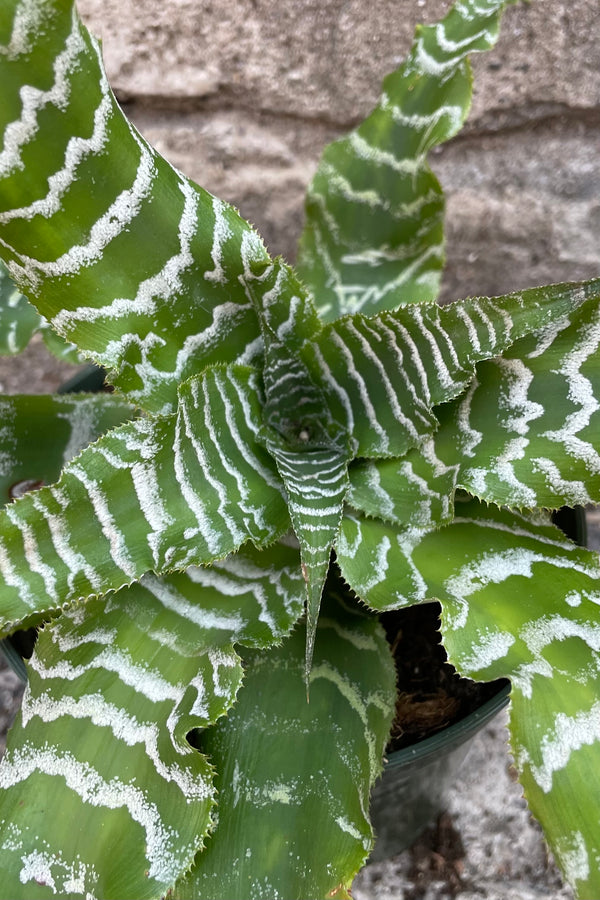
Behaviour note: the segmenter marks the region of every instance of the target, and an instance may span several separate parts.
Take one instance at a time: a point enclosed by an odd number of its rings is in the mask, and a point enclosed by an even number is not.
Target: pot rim
[[[482,728],[504,708],[509,704],[511,685],[509,679],[502,679],[500,686],[496,694],[478,708],[462,719],[434,734],[417,742],[412,745],[385,755],[384,773],[389,769],[394,769],[415,761],[424,759],[437,754],[441,751],[453,749],[464,743]]]

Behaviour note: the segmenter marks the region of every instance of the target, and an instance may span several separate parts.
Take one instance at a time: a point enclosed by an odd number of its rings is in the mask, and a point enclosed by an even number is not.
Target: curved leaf
[[[449,465],[459,466],[458,484],[488,501],[514,506],[558,508],[563,505],[583,505],[600,501],[600,405],[597,399],[600,395],[600,313],[597,303],[589,303],[542,332],[518,342],[499,359],[479,364],[475,380],[463,397],[439,411],[441,426],[435,440],[437,453]]]
[[[323,614],[319,621],[310,689],[310,703],[306,702],[304,675],[304,636],[300,630],[274,651],[244,654],[245,680],[235,706],[226,719],[201,735],[201,745],[216,765],[219,801],[217,826],[190,875],[175,891],[175,897],[233,900],[264,896],[277,900],[319,900],[348,887],[372,846],[372,833],[368,818],[369,787],[381,770],[382,755],[395,703],[395,674],[390,652],[378,622],[326,593]]]
[[[464,521],[449,529],[445,542],[452,538],[452,554],[434,556],[439,565],[429,566],[431,590],[443,601],[443,640],[452,661],[467,675],[484,680],[508,676],[512,682],[510,727],[512,751],[530,809],[542,824],[546,838],[566,878],[582,900],[592,900],[600,894],[600,867],[597,850],[600,843],[600,700],[600,570],[597,556],[554,539],[546,539],[532,528],[526,537],[522,521],[496,512],[487,520]],[[422,547],[431,561],[433,547]],[[468,546],[468,554],[458,550]]]
[[[80,597],[101,594],[136,580],[148,571],[165,572],[219,559],[251,539],[255,545],[269,544],[289,528],[289,518],[274,462],[255,438],[261,425],[261,400],[256,373],[245,367],[215,368],[180,387],[178,415],[141,419],[110,431],[67,466],[59,482],[12,503],[0,515],[1,546],[0,569],[3,593],[2,625],[5,630]]]
[[[359,315],[344,318],[324,328],[316,339],[306,344],[303,354],[314,382],[322,387],[328,402],[330,417],[345,426],[357,457],[401,457],[409,448],[417,445],[438,427],[432,407],[457,396],[472,381],[475,362],[495,356],[529,332],[552,327],[553,322],[600,294],[600,279],[588,282],[540,287],[495,298],[466,299],[441,308],[435,303],[404,307],[369,318]]]
[[[9,43],[0,57],[0,78],[3,88],[0,128],[4,135],[4,149],[0,155],[0,249],[13,277],[60,334],[108,368],[114,369],[110,380],[143,408],[161,411],[175,407],[177,384],[212,363],[256,355],[259,325],[242,283],[244,276],[262,271],[271,262],[259,238],[232,208],[203,191],[167,164],[127,122],[111,93],[101,65],[99,46],[81,25],[72,3],[42,2],[28,18],[28,7],[13,0],[5,5],[4,14],[15,16]]]
[[[19,722],[11,734],[7,755],[0,768],[0,846],[3,862],[0,897],[25,898],[80,895],[122,898],[157,897],[188,869],[210,825],[214,801],[213,770],[206,757],[192,750],[185,738],[190,729],[209,725],[230,708],[243,675],[233,642],[262,647],[286,636],[303,611],[304,588],[296,549],[277,544],[262,553],[249,547],[205,570],[192,568],[163,579],[150,575],[103,601],[91,601],[66,613],[42,631],[30,667],[30,678]]]
[[[11,395],[0,398],[0,502],[4,504],[23,495],[26,491],[56,481],[64,465],[104,432],[137,415],[135,408],[115,395],[99,393],[68,395]]]
[[[428,151],[455,135],[461,129],[471,102],[471,74],[466,55],[491,48],[498,37],[500,15],[506,0],[466,0],[455,4],[439,24],[418,27],[413,47],[404,65],[384,79],[382,96],[376,108],[354,131],[326,148],[306,198],[306,223],[299,247],[298,270],[317,298],[321,315],[329,322],[344,314],[361,311],[372,313],[417,301],[433,300],[437,296],[444,257],[443,225],[444,205],[442,191],[427,162]]]
[[[344,520],[344,539],[338,548],[338,560],[347,583],[372,607],[384,610],[433,597],[443,602],[442,637],[450,659],[463,674],[485,681],[507,676],[512,682],[511,732],[514,756],[530,807],[543,826],[546,837],[566,877],[583,898],[596,898],[600,889],[600,870],[596,850],[600,842],[598,811],[600,800],[600,703],[600,562],[597,554],[572,545],[541,513],[534,518],[472,502],[461,504],[453,524],[437,530],[399,529],[371,519]]]

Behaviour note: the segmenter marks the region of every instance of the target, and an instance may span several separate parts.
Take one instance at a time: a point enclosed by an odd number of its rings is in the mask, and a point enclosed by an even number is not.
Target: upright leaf
[[[500,16],[507,0],[465,0],[455,4],[441,22],[417,29],[414,43],[406,62],[384,80],[381,98],[376,108],[351,134],[327,146],[307,195],[305,228],[301,239],[298,263],[299,273],[315,294],[321,315],[328,321],[353,312],[376,313],[403,304],[436,299],[444,256],[443,223],[444,204],[442,191],[426,160],[429,150],[458,133],[467,115],[471,101],[471,75],[467,54],[492,48],[498,36]]]
[[[281,647],[266,653],[244,654],[246,676],[235,707],[223,722],[201,734],[201,745],[216,765],[219,803],[217,826],[190,874],[175,891],[175,897],[238,900],[262,896],[278,900],[342,897],[371,849],[372,833],[368,818],[369,788],[379,772],[395,701],[395,675],[389,648],[377,621],[327,593],[319,623],[308,705],[305,697],[303,633],[296,631]]]

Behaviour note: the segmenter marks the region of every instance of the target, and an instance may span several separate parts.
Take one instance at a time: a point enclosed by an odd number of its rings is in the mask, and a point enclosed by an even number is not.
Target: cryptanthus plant
[[[501,297],[460,300],[442,308],[435,303],[443,261],[443,195],[427,163],[428,150],[459,131],[472,96],[468,53],[488,49],[497,39],[502,0],[462,0],[435,26],[420,28],[407,61],[385,79],[379,104],[359,127],[326,149],[309,191],[296,271],[269,255],[258,235],[235,211],[176,171],[126,122],[105,79],[98,42],[84,29],[70,0],[1,0],[0,5],[0,165],[1,345],[12,353],[37,329],[56,334],[61,348],[104,366],[114,392],[63,397],[6,397],[1,401],[0,626],[2,636],[29,626],[40,627],[24,699],[0,769],[0,897],[195,898],[343,898],[370,850],[369,789],[380,772],[395,701],[395,670],[377,613],[434,598],[442,602],[444,645],[460,671],[477,679],[511,678],[511,741],[524,791],[567,878],[584,898],[600,894],[600,675],[600,567],[597,555],[571,544],[550,522],[552,508],[600,501],[599,281],[534,288]]]

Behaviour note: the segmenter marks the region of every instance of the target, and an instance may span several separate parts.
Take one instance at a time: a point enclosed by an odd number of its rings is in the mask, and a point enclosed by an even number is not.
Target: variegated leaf
[[[592,900],[600,894],[600,817],[600,578],[599,556],[564,543],[558,535],[528,526],[519,518],[490,510],[484,519],[477,508],[473,520],[461,519],[446,532],[440,533],[440,547],[424,542],[423,554],[428,553],[430,588],[443,602],[443,639],[452,661],[467,675],[480,679],[509,677],[512,683],[510,728],[512,749],[529,807],[543,825],[544,834],[566,878],[582,900]],[[451,537],[451,552],[443,552]],[[457,549],[469,547],[468,554]]]
[[[10,277],[4,264],[0,259],[0,355],[12,355],[20,353],[27,345],[33,335],[39,330],[41,318],[23,294],[19,291]]]
[[[445,462],[458,468],[457,481],[461,486],[487,500],[512,506],[557,508],[561,506],[600,502],[600,381],[600,314],[597,302],[585,305],[570,316],[560,318],[550,327],[513,345],[502,357],[479,365],[476,377],[463,397],[439,411],[441,427],[435,438],[436,450]]]
[[[470,501],[461,505],[452,524],[442,529],[397,529],[371,519],[346,519],[337,555],[344,576],[352,588],[373,608],[391,608],[434,597],[443,602],[443,640],[451,659],[462,673],[484,681],[507,676],[512,682],[511,729],[514,755],[532,812],[540,818],[547,839],[566,876],[581,898],[595,898],[600,890],[600,866],[596,850],[600,842],[600,777],[600,710],[598,702],[600,661],[600,562],[597,554],[572,545],[550,522],[548,515],[538,513],[536,519]]]
[[[45,319],[40,315],[16,286],[10,277],[4,262],[0,258],[0,355],[13,355],[22,352],[35,334],[40,333],[47,347],[55,356],[63,361],[75,364],[82,362],[82,358],[74,344],[67,342],[52,330]]]
[[[210,825],[215,795],[212,764],[185,741],[189,729],[207,726],[229,710],[241,681],[242,670],[233,642],[262,647],[286,636],[303,611],[304,588],[296,549],[276,544],[264,552],[247,548],[207,569],[195,569],[161,579],[151,575],[103,601],[92,601],[70,610],[42,631],[30,667],[30,678],[18,724],[10,736],[7,755],[0,770],[0,849],[3,859],[0,898],[41,898],[55,895],[118,898],[158,897],[186,872]]]
[[[437,295],[444,258],[443,223],[444,204],[442,191],[427,162],[427,153],[436,145],[455,135],[461,128],[471,103],[471,76],[467,54],[492,48],[497,38],[504,0],[466,0],[453,6],[443,20],[435,25],[418,27],[411,53],[400,68],[386,77],[378,106],[352,133],[327,147],[307,195],[307,219],[300,245],[298,264],[300,274],[313,290],[323,317],[329,321],[345,314],[360,311],[372,313],[417,301],[433,300]]]
[[[344,318],[328,326],[302,350],[314,382],[326,393],[330,418],[344,425],[351,439],[355,456],[370,457],[401,457],[409,448],[419,444],[437,428],[437,421],[431,407],[457,396],[472,381],[475,362],[495,356],[529,332],[550,327],[553,321],[567,315],[591,297],[596,301],[600,293],[600,280],[536,288],[496,298],[466,299],[441,308],[436,303],[405,307],[369,318],[359,315]]]
[[[289,518],[276,466],[256,438],[261,425],[261,398],[256,373],[245,367],[217,368],[180,386],[178,414],[137,420],[112,430],[68,465],[58,483],[31,494],[8,506],[0,515],[1,539],[0,571],[3,595],[2,628],[6,632],[18,623],[80,597],[101,594],[135,580],[148,571],[165,572],[219,559],[251,539],[256,546],[270,543],[289,528]]]
[[[13,277],[58,332],[113,372],[111,380],[142,407],[162,411],[174,409],[178,384],[211,363],[252,357],[259,349],[259,325],[242,283],[244,277],[264,270],[271,262],[258,236],[232,208],[203,191],[167,164],[128,123],[113,97],[101,65],[99,45],[79,22],[73,3],[38,0],[25,4],[9,0],[2,7],[8,41],[0,55],[0,80],[3,86],[0,126],[5,145],[0,155],[0,247]],[[24,166],[23,159],[36,161]]]
[[[454,512],[454,500],[458,465],[449,466],[437,457],[434,438],[427,438],[419,447],[409,450],[403,458],[386,460],[359,460],[349,469],[349,482],[348,503],[354,508],[368,515],[399,525],[426,528],[447,524],[452,520]]]
[[[136,409],[114,394],[98,393],[54,396],[50,395],[11,395],[0,398],[0,501],[2,505],[21,496],[26,492],[57,480],[64,465],[104,432],[134,416]]]
[[[235,706],[226,719],[200,736],[201,746],[217,766],[218,824],[189,876],[175,891],[175,897],[233,900],[267,896],[269,900],[343,896],[372,846],[372,833],[368,817],[369,788],[381,770],[382,755],[395,703],[395,674],[389,648],[376,620],[327,593],[318,629],[310,690],[310,703],[306,702],[304,675],[304,637],[300,630],[274,651],[244,654],[245,680]]]

